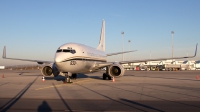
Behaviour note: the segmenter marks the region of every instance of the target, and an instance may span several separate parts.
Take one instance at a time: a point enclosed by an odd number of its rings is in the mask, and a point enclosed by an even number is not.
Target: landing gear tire
[[[103,80],[106,80],[107,76],[106,73],[103,73]]]
[[[71,81],[71,77],[68,75],[66,75],[65,82],[63,83],[74,83]]]
[[[75,79],[76,81],[77,75],[78,74],[72,74],[71,78],[72,76],[72,79]]]
[[[108,80],[112,80],[111,76],[108,75]]]
[[[112,80],[111,76],[107,75],[109,74],[103,73],[103,80],[106,80],[108,77],[108,80]]]

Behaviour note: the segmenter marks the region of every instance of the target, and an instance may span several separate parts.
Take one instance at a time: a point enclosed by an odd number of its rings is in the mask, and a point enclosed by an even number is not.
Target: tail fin
[[[98,50],[105,51],[105,20],[102,21],[102,26],[100,38],[99,44],[97,48]]]
[[[2,58],[6,58],[6,46],[4,46]]]

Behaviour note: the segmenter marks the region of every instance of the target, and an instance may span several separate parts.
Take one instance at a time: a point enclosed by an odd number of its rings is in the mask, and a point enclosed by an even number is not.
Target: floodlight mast
[[[173,41],[174,35],[174,31],[171,31],[172,41],[172,60],[173,62],[174,52],[174,39]]]
[[[124,38],[123,40],[124,36],[124,32],[122,30],[121,35],[122,33],[122,52],[124,52]],[[124,53],[122,53],[122,61],[124,61]]]
[[[128,40],[129,46],[129,52],[131,49],[131,40]],[[129,55],[128,57],[129,61],[131,59]]]

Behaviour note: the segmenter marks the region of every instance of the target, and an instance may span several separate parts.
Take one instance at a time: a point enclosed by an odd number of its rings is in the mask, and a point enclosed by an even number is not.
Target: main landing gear
[[[72,74],[71,78],[76,80],[77,76],[77,74]]]
[[[107,75],[109,74],[103,73],[103,80],[106,80],[108,77],[108,80],[112,80],[111,76]]]

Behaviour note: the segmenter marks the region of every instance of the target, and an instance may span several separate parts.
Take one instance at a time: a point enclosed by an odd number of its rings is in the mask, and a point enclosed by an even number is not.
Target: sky
[[[137,52],[125,54],[125,60],[131,60],[157,58],[172,57],[172,39],[174,44],[174,56],[182,56],[193,55],[194,53],[196,43],[200,43],[200,0],[0,0],[0,47],[3,53],[3,47],[6,46],[7,52],[7,57],[13,58],[32,59],[49,61],[53,61],[56,49],[63,44],[70,42],[74,42],[84,44],[95,48],[98,46],[102,22],[103,18],[106,22],[106,53],[121,52],[122,50],[122,44],[124,44],[124,50],[138,50]],[[7,60],[0,58],[0,65],[11,65],[36,64],[31,62],[27,62]],[[108,57],[108,61],[122,61],[122,55],[117,55],[119,56]],[[197,56],[190,60],[200,60],[200,47],[198,50]],[[174,31],[173,39],[170,31]],[[125,32],[122,39],[121,31]],[[127,43],[129,39],[131,42]]]

